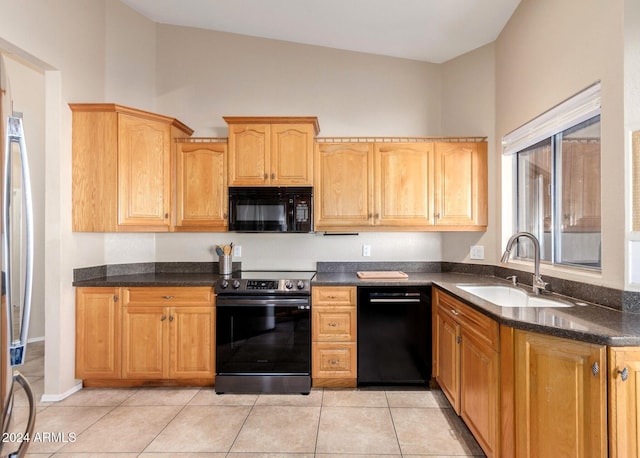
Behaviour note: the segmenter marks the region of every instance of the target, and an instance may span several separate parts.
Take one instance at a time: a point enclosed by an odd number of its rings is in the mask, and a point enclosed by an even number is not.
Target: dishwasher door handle
[[[421,302],[420,298],[389,298],[385,299],[377,298],[373,298],[369,299],[370,304],[371,303],[419,303]]]

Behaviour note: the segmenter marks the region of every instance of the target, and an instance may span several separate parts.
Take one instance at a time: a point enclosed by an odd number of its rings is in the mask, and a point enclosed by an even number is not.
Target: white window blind
[[[563,102],[524,125],[516,129],[503,137],[502,143],[504,156],[513,154],[580,123],[600,114],[601,104],[601,84],[598,82]]]

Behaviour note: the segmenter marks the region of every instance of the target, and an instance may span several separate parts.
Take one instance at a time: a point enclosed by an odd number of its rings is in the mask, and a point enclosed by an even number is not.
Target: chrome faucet
[[[507,263],[509,259],[512,248],[518,238],[523,237],[529,238],[532,242],[534,246],[534,271],[532,283],[532,289],[535,294],[540,294],[540,292],[545,290],[547,283],[543,281],[540,275],[540,244],[537,238],[532,234],[528,232],[519,232],[512,235],[507,242],[506,247],[501,259],[501,263]]]

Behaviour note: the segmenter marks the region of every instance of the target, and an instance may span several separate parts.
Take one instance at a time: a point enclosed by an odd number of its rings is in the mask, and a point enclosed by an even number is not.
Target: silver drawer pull
[[[459,314],[459,312],[457,310],[453,309],[451,309],[451,314],[455,316],[458,316]]]
[[[170,295],[166,295],[162,297],[166,300],[169,300],[174,298],[174,296]]]

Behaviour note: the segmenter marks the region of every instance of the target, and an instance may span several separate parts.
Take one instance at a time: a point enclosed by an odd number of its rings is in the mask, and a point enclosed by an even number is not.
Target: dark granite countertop
[[[356,272],[323,272],[317,274],[311,286],[370,286],[375,285],[380,286],[425,285],[436,286],[451,294],[477,310],[502,324],[517,329],[527,330],[570,339],[611,346],[640,346],[640,314],[620,311],[599,305],[555,294],[545,294],[542,296],[582,304],[571,307],[554,308],[550,307],[539,308],[529,307],[502,307],[486,301],[457,287],[460,284],[473,285],[512,285],[508,281],[494,277],[469,274],[436,272],[431,273],[415,272],[407,272],[409,278],[400,280],[381,279],[377,280],[363,280],[358,278]],[[523,289],[531,289],[523,285]]]
[[[102,277],[98,277],[85,280],[78,280],[73,282],[73,286],[78,287],[97,287],[101,286],[106,287],[117,287],[121,286],[126,287],[149,286],[209,286],[213,287],[219,275],[211,273],[181,273],[151,272],[149,273],[140,273],[117,275],[113,275]]]
[[[584,304],[561,308],[505,307],[497,306],[459,288],[459,284],[481,284],[510,285],[510,282],[482,270],[470,273],[432,271],[432,266],[428,264],[413,266],[417,272],[400,264],[386,265],[384,270],[403,270],[409,275],[406,279],[389,279],[367,280],[359,279],[355,270],[382,270],[376,265],[356,265],[345,268],[341,265],[333,270],[334,264],[329,264],[327,269],[319,264],[318,272],[312,281],[312,287],[317,286],[434,286],[442,289],[502,324],[518,329],[528,330],[570,339],[611,346],[640,346],[640,313],[626,312],[571,297],[553,294],[543,296]],[[155,265],[115,266],[79,270],[72,284],[77,287],[118,286],[213,286],[219,275],[211,265],[192,264],[185,273],[184,265],[155,263]],[[234,263],[234,269],[242,267]]]

